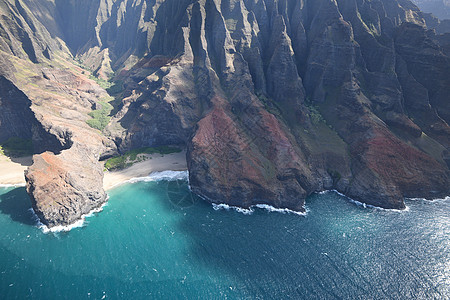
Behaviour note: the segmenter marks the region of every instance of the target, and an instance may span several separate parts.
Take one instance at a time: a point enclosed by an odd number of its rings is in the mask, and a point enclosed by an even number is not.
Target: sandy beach
[[[133,178],[149,176],[148,175],[153,172],[169,170],[178,171],[187,170],[186,153],[184,150],[183,152],[163,155],[157,154],[152,155],[152,159],[137,163],[128,168],[119,171],[105,172],[103,182],[105,190],[109,189]],[[25,184],[24,173],[28,166],[32,164],[32,157],[13,158],[13,162],[10,158],[0,154],[0,185],[21,185]]]
[[[169,170],[176,171],[180,171],[187,170],[186,156],[186,152],[185,151],[178,153],[161,155],[159,154],[153,154],[151,159],[142,162],[136,163],[130,167],[119,171],[105,172],[103,184],[106,191],[109,189],[133,178],[142,177],[148,176],[150,173],[155,172]]]
[[[15,158],[11,159],[3,155],[0,155],[0,185],[21,185],[25,184],[24,172],[32,163],[32,156],[27,157]]]

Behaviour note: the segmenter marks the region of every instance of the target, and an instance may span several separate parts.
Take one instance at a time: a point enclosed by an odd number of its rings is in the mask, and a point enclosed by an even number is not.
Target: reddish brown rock
[[[190,172],[190,183],[195,192],[214,202],[247,207],[256,204],[267,204],[302,211],[305,197],[318,189],[318,185],[302,154],[286,135],[279,122],[275,117],[257,106],[247,109],[248,113],[254,109],[254,113],[245,116],[252,124],[247,130],[243,130],[243,126],[235,115],[226,110],[223,99],[213,98],[215,105],[214,109],[198,123],[198,128],[189,148],[188,161]]]
[[[182,0],[142,1],[133,6],[125,5],[123,0],[115,2],[69,1],[42,6],[38,0],[32,5],[44,13],[39,16],[27,16],[29,9],[18,9],[11,3],[2,7],[10,17],[0,21],[4,32],[0,38],[0,49],[18,65],[1,67],[3,73],[18,67],[17,85],[33,102],[32,108],[41,127],[32,139],[44,149],[56,153],[39,156],[27,175],[30,192],[42,219],[49,224],[65,224],[102,201],[104,193],[94,182],[101,181],[97,159],[102,152],[105,156],[135,148],[168,144],[183,144],[187,146],[191,188],[211,201],[247,207],[259,202],[302,211],[305,198],[315,191],[334,188],[359,201],[387,208],[404,208],[404,197],[432,198],[450,194],[449,61],[445,36],[439,37],[424,27],[430,20],[408,1],[380,0],[375,1],[285,0],[200,1]],[[85,124],[90,110],[100,106],[107,93],[70,62],[72,54],[104,79],[116,72],[116,96],[121,102],[102,136]],[[54,20],[45,20],[42,15],[62,14]],[[45,143],[45,133],[54,137],[55,143]],[[89,194],[84,185],[99,193]],[[78,166],[85,156],[86,168]],[[31,28],[36,28],[36,35],[31,34]]]
[[[50,152],[46,152],[33,156],[33,165],[26,171],[27,189],[32,201],[32,207],[42,223],[50,227],[64,225],[70,225],[79,220],[83,215],[88,213],[92,210],[99,207],[106,202],[107,196],[103,189],[103,171],[99,162],[92,159],[92,154],[81,146],[75,146],[68,150],[64,150],[60,155],[56,155]]]

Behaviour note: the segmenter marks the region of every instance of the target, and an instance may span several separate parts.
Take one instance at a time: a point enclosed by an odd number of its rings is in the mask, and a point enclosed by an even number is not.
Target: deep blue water
[[[419,200],[406,202],[410,210],[405,212],[386,211],[358,206],[338,194],[330,193],[310,197],[307,201],[308,213],[304,216],[279,213],[256,208],[251,216],[225,209],[216,210],[210,205],[192,195],[183,181],[130,183],[111,190],[109,203],[102,212],[88,218],[85,226],[68,232],[46,234],[35,226],[25,188],[8,189],[0,187],[0,295],[2,299],[24,298],[39,299],[88,299],[115,298],[138,299],[160,298],[169,299],[190,298],[213,299],[257,298],[334,299],[450,299],[450,201],[428,202]]]

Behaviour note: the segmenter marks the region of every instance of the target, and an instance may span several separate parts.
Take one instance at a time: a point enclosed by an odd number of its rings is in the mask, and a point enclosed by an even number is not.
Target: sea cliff
[[[1,11],[0,59],[5,61],[0,72],[29,99],[34,129],[31,135],[36,146],[34,163],[27,172],[27,188],[39,217],[50,225],[68,222],[106,200],[99,161],[135,148],[168,145],[181,145],[186,148],[191,189],[209,201],[245,207],[262,204],[302,211],[306,197],[315,192],[334,189],[358,201],[385,208],[403,209],[405,197],[437,198],[450,194],[450,98],[450,61],[445,30],[436,19],[424,14],[410,1],[376,0],[371,1],[333,0],[183,0],[147,1],[97,0],[93,1],[32,1],[2,2]],[[11,127],[20,130],[26,123],[14,122]],[[48,203],[58,203],[49,209]]]

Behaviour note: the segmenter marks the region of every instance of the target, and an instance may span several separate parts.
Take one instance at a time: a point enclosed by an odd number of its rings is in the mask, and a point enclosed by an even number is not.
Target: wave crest
[[[328,190],[317,193],[321,195],[329,193],[335,193],[344,198],[348,200],[349,202],[361,207],[366,208],[374,209],[383,211],[394,212],[405,212],[409,211],[409,207],[407,205],[406,208],[402,210],[396,209],[388,209],[372,205],[368,204],[355,200],[336,190]]]
[[[61,225],[52,227],[49,227],[42,223],[32,207],[28,210],[32,213],[35,223],[37,224],[35,226],[42,230],[42,232],[46,234],[49,233],[67,232],[75,228],[85,227],[86,223],[86,219],[95,215],[95,213],[101,212],[103,209],[108,203],[109,202],[105,202],[99,207],[92,209],[91,211],[86,214],[82,215],[80,219],[73,223],[69,225],[64,225],[66,226]]]
[[[142,177],[133,178],[125,182],[130,183],[143,182],[160,181],[164,180],[168,181],[183,180],[188,180],[189,176],[189,175],[188,171],[178,171],[167,170],[163,171],[155,172],[149,174],[148,176]]]
[[[278,208],[265,204],[259,204],[253,205],[248,208],[244,208],[236,206],[232,206],[227,204],[220,204],[212,203],[213,209],[215,210],[219,210],[223,209],[228,211],[229,210],[234,210],[237,212],[247,215],[251,215],[255,211],[254,208],[263,209],[268,211],[269,212],[274,212],[286,214],[294,214],[302,216],[304,216],[307,214],[307,210],[304,212],[300,212],[292,210],[285,208]]]
[[[0,184],[0,188],[10,188],[14,187],[15,188],[20,187],[24,187],[27,185],[24,183],[21,183],[17,184]]]

